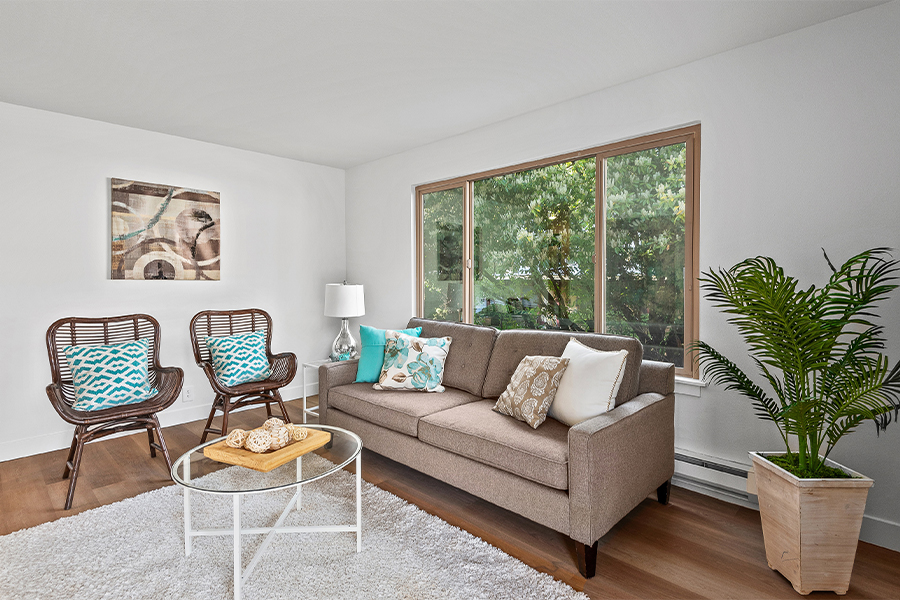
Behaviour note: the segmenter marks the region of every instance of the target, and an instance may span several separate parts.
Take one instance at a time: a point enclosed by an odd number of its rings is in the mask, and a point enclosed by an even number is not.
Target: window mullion
[[[416,190],[415,207],[416,231],[416,279],[417,283],[415,301],[415,314],[420,317],[424,316],[424,193],[420,190]]]
[[[468,323],[474,323],[474,205],[474,181],[468,180],[463,187],[464,197],[464,205],[463,234],[464,240],[463,275],[463,322]]]
[[[596,158],[595,183],[595,225],[594,274],[594,332],[606,332],[606,299],[605,295],[606,281],[605,239],[606,207],[606,159],[598,154]]]
[[[698,367],[694,362],[688,348],[690,341],[699,340],[699,290],[698,286],[699,254],[695,246],[699,239],[699,195],[697,187],[699,180],[699,136],[691,135],[685,141],[686,148],[685,165],[685,256],[684,295],[685,345],[684,374],[690,377],[699,377]]]

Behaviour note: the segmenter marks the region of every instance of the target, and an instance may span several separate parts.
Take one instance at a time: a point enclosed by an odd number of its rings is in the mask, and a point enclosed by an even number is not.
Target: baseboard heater
[[[748,479],[748,470],[712,461],[708,459],[700,458],[676,452],[675,455],[675,460],[701,467]]]

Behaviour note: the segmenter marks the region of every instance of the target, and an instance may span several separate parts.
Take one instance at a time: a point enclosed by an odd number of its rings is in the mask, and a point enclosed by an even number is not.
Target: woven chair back
[[[72,317],[61,319],[52,324],[47,331],[46,340],[53,383],[60,385],[65,403],[71,406],[75,400],[71,371],[64,351],[67,346],[91,346],[119,344],[145,338],[149,339],[148,370],[151,387],[156,387],[157,370],[161,367],[158,361],[158,351],[160,340],[160,325],[154,318],[145,314],[134,314],[121,316],[96,318]]]
[[[205,337],[220,337],[262,330],[266,331],[266,352],[271,360],[271,352],[270,347],[272,331],[272,319],[268,313],[260,309],[243,309],[231,311],[202,311],[193,317],[190,324],[190,329],[194,358],[197,363],[211,361],[210,353],[205,341]]]

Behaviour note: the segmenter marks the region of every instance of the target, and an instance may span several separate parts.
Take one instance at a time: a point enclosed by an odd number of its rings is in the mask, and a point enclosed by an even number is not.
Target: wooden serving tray
[[[232,448],[226,445],[225,440],[216,443],[204,448],[204,456],[215,461],[241,466],[262,472],[268,472],[286,463],[327,444],[331,439],[331,432],[317,429],[307,429],[308,435],[304,440],[293,442],[278,450],[261,453],[255,453],[243,448]]]

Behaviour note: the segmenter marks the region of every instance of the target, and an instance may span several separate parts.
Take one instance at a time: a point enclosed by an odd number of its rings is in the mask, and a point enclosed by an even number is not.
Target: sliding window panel
[[[450,189],[421,194],[422,226],[422,246],[423,316],[430,319],[459,322],[464,321],[464,278],[466,271],[464,267],[464,195],[462,186]]]
[[[474,322],[503,329],[559,329],[591,332],[594,328],[594,278],[595,190],[596,162],[594,158],[544,166],[474,181],[473,189],[473,280]]]
[[[644,358],[673,363],[681,369],[685,364],[685,222],[686,143],[678,143],[606,158],[605,201],[605,320],[607,333],[636,337],[643,344]]]

